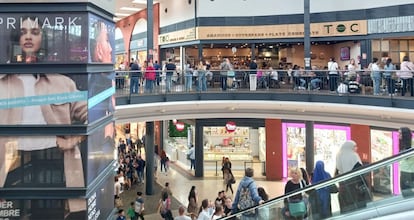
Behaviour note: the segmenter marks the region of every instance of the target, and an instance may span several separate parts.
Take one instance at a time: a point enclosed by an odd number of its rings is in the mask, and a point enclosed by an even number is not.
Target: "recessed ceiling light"
[[[131,14],[125,13],[115,13],[116,16],[128,16]]]
[[[147,1],[145,0],[133,0],[132,3],[143,4],[147,4]],[[154,0],[153,2],[154,4],[159,2]]]
[[[142,8],[128,7],[121,7],[120,10],[131,11],[137,11],[135,12],[140,11],[144,8]]]

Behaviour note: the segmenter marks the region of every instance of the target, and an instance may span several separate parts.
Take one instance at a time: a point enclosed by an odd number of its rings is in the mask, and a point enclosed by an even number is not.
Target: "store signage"
[[[196,39],[196,35],[195,28],[190,28],[188,29],[182,30],[168,33],[166,34],[160,34],[159,37],[159,43],[160,45],[165,44],[181,42],[187,41],[194,40]]]
[[[183,131],[185,127],[185,124],[182,122],[177,122],[175,125],[176,129],[179,131]]]
[[[293,38],[304,37],[304,24],[285,24],[283,25],[268,25],[256,26],[253,28],[249,26],[237,26],[221,27],[217,26],[207,27],[197,27],[197,39],[201,40],[208,39],[250,39],[287,38]],[[311,37],[344,36],[361,35],[367,35],[367,20],[355,20],[353,21],[332,22],[316,23],[312,23],[310,28],[311,32]]]
[[[115,13],[115,5],[116,1],[114,0],[58,0],[60,1],[52,0],[12,0],[14,1],[6,0],[0,0],[0,3],[27,3],[31,4],[36,3],[57,3],[55,2],[64,3],[73,3],[86,2],[90,2],[109,12],[113,13],[111,14]]]
[[[226,126],[226,131],[229,132],[234,132],[236,129],[236,123],[232,121],[230,121],[226,123],[225,128]]]
[[[405,32],[414,31],[414,16],[402,16],[400,17],[392,17],[386,18],[372,19],[368,20],[368,32],[369,34],[382,33]]]
[[[0,201],[0,220],[13,219],[17,217],[20,217],[20,209],[14,207],[14,205],[12,201]]]

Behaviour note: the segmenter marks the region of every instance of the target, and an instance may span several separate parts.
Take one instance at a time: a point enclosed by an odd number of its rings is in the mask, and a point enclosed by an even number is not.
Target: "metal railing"
[[[324,189],[329,189],[334,186],[339,186],[339,197],[348,196],[347,208],[344,203],[340,204],[340,210],[331,210],[332,214],[327,217],[334,217],[340,219],[365,219],[388,215],[411,210],[414,199],[414,187],[402,189],[402,196],[399,191],[401,190],[399,184],[401,180],[399,173],[402,163],[408,164],[412,164],[414,160],[414,149],[412,148],[399,154],[384,159],[369,165],[363,166],[355,170],[315,184],[307,186],[303,188],[270,200],[260,205],[239,211],[232,215],[220,219],[231,219],[238,218],[254,210],[258,216],[266,210],[267,219],[284,219],[285,209],[290,197],[301,195],[307,197],[307,217],[310,219],[320,219],[321,206],[312,203],[316,201],[315,196]],[[389,193],[376,194],[372,187],[376,177],[373,175],[382,169],[386,169],[395,174],[388,177],[390,182],[397,185],[389,184]],[[403,170],[406,172],[414,173],[414,166],[406,166],[405,169],[409,168],[411,170]],[[362,200],[358,193],[364,193],[368,196]],[[360,188],[354,188],[356,182],[361,183]],[[333,203],[333,193],[329,198]],[[409,201],[406,204],[405,200]]]
[[[272,70],[268,69],[252,70],[237,69],[233,71],[212,70],[206,71],[195,71],[188,73],[172,72],[170,75],[163,71],[156,71],[156,75],[155,80],[149,80],[144,71],[116,71],[115,83],[117,96],[155,95],[160,94],[189,93],[202,93],[214,91],[231,92],[245,91],[285,92],[308,93],[306,94],[319,93],[329,93],[341,95],[367,95],[396,97],[403,96],[414,96],[414,91],[413,78],[405,78],[399,77],[399,73],[408,71],[368,71],[364,70],[356,71],[336,71],[334,72],[326,70]]]

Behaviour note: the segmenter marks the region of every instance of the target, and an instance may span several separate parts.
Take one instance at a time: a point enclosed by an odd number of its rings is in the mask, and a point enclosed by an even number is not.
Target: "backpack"
[[[247,209],[256,205],[256,204],[251,195],[251,191],[250,191],[249,187],[252,182],[251,182],[245,187],[242,186],[242,187],[240,191],[239,200],[237,205],[239,210],[243,210]],[[256,213],[255,209],[244,213],[244,215],[255,215]]]

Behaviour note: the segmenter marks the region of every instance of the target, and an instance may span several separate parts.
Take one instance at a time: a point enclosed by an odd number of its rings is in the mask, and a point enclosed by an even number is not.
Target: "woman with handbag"
[[[226,185],[226,194],[228,191],[229,188],[232,194],[233,194],[234,190],[233,192],[232,184],[236,183],[235,182],[235,178],[230,168],[224,168],[223,173],[224,171],[224,182],[223,180],[225,187]]]
[[[198,214],[198,208],[199,210],[197,195],[196,187],[194,186],[192,186],[188,196],[188,201],[189,203],[187,209],[188,214],[190,214],[192,219],[196,219],[198,217],[197,212]]]
[[[285,219],[302,219],[307,217],[307,213],[308,199],[304,195],[300,194],[295,195],[290,197],[284,201],[285,205],[282,209],[282,214]],[[285,188],[285,194],[298,190],[302,188],[306,187],[306,182],[301,178],[303,177],[302,172],[300,168],[292,168],[290,172],[291,179],[286,183]]]

